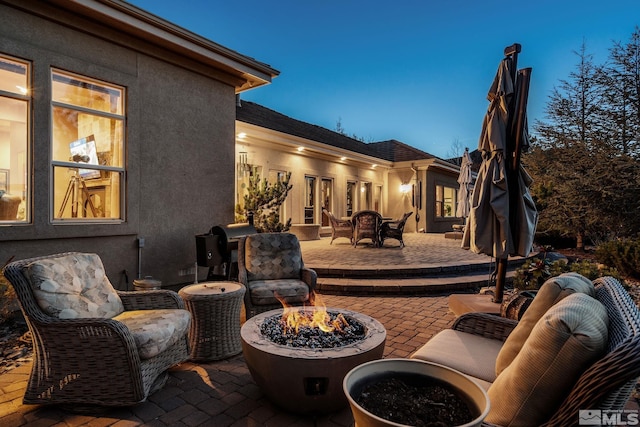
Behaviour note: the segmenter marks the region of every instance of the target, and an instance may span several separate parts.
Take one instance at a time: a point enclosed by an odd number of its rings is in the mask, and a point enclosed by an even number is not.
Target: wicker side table
[[[240,324],[241,309],[245,288],[242,284],[235,282],[205,282],[203,283],[186,286],[179,291],[179,295],[183,298],[186,308],[193,314],[189,332],[189,340],[191,349],[190,356],[193,361],[219,360],[241,353]]]

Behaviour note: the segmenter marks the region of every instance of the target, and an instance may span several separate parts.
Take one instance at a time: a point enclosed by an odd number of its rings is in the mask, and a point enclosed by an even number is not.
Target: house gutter
[[[8,4],[16,8],[35,13],[44,18],[70,26],[74,25],[46,9],[54,5],[58,8],[103,24],[119,32],[123,33],[199,62],[209,67],[220,69],[236,79],[236,93],[271,83],[272,79],[278,76],[279,72],[268,65],[234,51],[198,35],[122,0],[50,0],[44,3],[19,0],[1,0],[0,3]],[[84,28],[78,28],[80,31],[91,32]]]

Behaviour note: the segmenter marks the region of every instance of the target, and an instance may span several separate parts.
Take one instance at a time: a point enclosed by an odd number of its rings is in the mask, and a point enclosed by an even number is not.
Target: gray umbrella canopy
[[[468,149],[466,148],[461,160],[460,171],[457,181],[459,183],[458,200],[457,199],[456,217],[465,218],[469,215],[470,207],[470,188],[472,181],[471,165],[472,163]]]
[[[508,129],[511,112],[509,107],[511,100],[515,95],[511,58],[505,58],[500,64],[498,71],[488,94],[489,106],[484,121],[478,148],[482,154],[483,160],[478,173],[472,197],[468,223],[463,236],[462,247],[477,253],[483,253],[499,259],[506,259],[510,255],[528,256],[532,248],[537,220],[537,212],[528,188],[532,181],[518,163],[517,167],[518,173],[510,175],[508,171],[507,158],[509,140]],[[527,133],[524,125],[523,132],[524,140],[523,145],[527,144]],[[509,183],[509,176],[513,177]]]

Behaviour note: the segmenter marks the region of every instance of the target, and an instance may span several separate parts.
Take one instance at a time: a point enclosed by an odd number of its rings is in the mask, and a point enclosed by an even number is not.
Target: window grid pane
[[[0,207],[0,225],[8,225],[29,222],[31,218],[30,205],[31,186],[30,175],[31,164],[30,141],[30,64],[16,59],[0,56],[0,196],[2,200]]]
[[[123,114],[124,98],[124,88],[84,77],[52,70],[52,143],[51,150],[53,174],[52,215],[53,220],[124,220],[123,198],[125,137],[125,118]]]

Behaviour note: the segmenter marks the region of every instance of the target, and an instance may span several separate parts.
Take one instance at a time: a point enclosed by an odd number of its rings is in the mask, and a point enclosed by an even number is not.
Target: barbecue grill
[[[237,277],[237,255],[238,243],[240,239],[248,235],[257,233],[255,227],[248,223],[220,225],[212,227],[208,234],[196,235],[197,262],[199,266],[205,267],[209,267],[207,281],[224,280],[231,280],[232,277]]]

